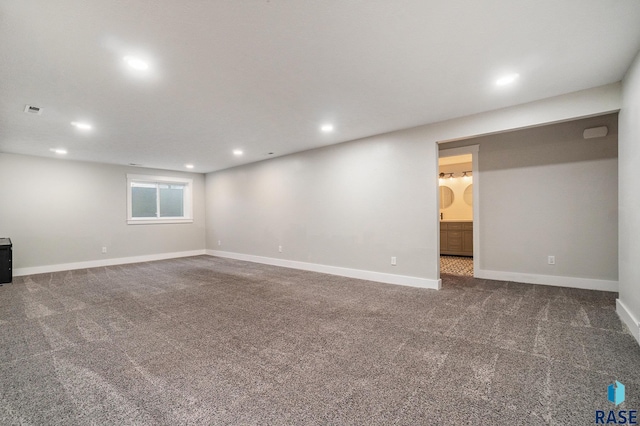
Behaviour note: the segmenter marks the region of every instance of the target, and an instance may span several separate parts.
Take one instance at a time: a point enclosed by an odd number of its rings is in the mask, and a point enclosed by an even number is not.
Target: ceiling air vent
[[[42,111],[42,108],[30,105],[26,105],[24,111],[25,113],[32,114],[41,115]]]

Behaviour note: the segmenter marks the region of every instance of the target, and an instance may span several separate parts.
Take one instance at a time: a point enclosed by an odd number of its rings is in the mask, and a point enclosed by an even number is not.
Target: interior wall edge
[[[635,173],[640,162],[640,100],[640,53],[639,51],[623,80],[623,105],[619,117],[619,184],[618,188],[619,196],[619,261],[618,265],[620,286],[619,298],[633,315],[636,319],[640,318],[640,264],[638,260],[640,256],[640,242],[637,237],[640,233],[640,193],[637,188],[637,181]]]
[[[640,345],[640,322],[634,317],[632,313],[624,303],[618,298],[616,301],[616,312],[622,321],[628,328],[631,333],[638,343]]]

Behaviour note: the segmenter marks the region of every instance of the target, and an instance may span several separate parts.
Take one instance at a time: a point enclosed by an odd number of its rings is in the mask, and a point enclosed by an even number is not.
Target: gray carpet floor
[[[607,386],[616,379],[626,385],[627,399],[618,409],[640,409],[640,348],[615,314],[615,293],[611,293],[493,281],[443,275],[443,290],[437,291],[383,284],[205,256],[172,260],[20,277],[0,288],[0,425],[44,425],[317,424],[475,424],[498,425],[541,424],[593,424],[595,411],[615,408],[607,400]]]

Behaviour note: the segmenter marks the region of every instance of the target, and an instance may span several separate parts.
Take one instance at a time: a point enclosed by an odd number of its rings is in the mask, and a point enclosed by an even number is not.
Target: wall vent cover
[[[585,139],[598,138],[607,136],[608,132],[608,130],[607,126],[601,126],[599,127],[589,128],[584,130],[583,134],[583,138]]]
[[[30,105],[26,105],[24,111],[26,113],[32,114],[41,115],[42,111],[42,108]]]

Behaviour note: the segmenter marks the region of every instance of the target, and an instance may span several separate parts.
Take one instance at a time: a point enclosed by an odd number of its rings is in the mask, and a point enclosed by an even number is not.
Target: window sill
[[[152,219],[148,219],[128,219],[126,224],[133,225],[158,224],[174,224],[193,223],[193,219],[189,218],[177,219],[172,218]]]

